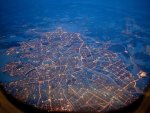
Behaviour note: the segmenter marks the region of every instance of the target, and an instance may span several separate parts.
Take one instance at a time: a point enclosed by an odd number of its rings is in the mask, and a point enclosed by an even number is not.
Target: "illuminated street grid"
[[[7,55],[14,55],[18,57],[18,61],[11,62],[7,64],[2,69],[2,71],[9,74],[13,78],[18,78],[9,83],[5,83],[5,89],[10,93],[16,98],[30,105],[32,105],[40,109],[48,111],[71,111],[78,112],[76,111],[93,112],[106,112],[112,110],[118,109],[127,105],[133,102],[138,97],[134,95],[140,93],[141,93],[139,89],[136,85],[136,82],[141,79],[144,73],[140,72],[139,76],[135,79],[131,72],[127,69],[129,65],[125,64],[125,62],[119,58],[117,53],[114,53],[108,50],[108,43],[94,41],[92,38],[88,40],[84,38],[78,33],[74,33],[64,32],[60,27],[56,31],[52,32],[47,32],[40,38],[20,43],[20,47],[13,47],[7,50]]]

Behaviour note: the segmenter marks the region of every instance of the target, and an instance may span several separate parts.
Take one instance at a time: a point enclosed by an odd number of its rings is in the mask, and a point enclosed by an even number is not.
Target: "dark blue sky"
[[[148,28],[150,25],[146,23],[149,23],[150,17],[150,1],[148,0],[0,0],[0,26],[2,30],[7,31],[8,31],[11,25],[22,25],[30,23],[35,23],[43,21],[42,19],[46,18],[50,18],[52,20],[56,22],[61,23],[61,19],[67,18],[72,22],[77,22],[75,23],[78,27],[82,23],[86,24],[86,25],[91,27],[92,26],[94,27],[98,25],[105,26],[101,23],[104,23],[105,21],[109,24],[112,22],[117,23],[121,20],[122,22],[124,18],[129,18],[127,17],[133,18],[138,22],[143,24],[148,25]],[[79,21],[79,18],[83,18],[81,19]],[[107,24],[106,27],[108,26]]]

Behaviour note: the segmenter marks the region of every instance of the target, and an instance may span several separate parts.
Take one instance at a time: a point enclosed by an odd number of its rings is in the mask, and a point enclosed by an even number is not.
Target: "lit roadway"
[[[26,42],[20,43],[20,47],[14,47],[7,50],[7,55],[15,55],[20,60],[6,64],[6,66],[2,68],[2,72],[7,72],[13,78],[19,78],[8,83],[4,83],[5,89],[7,92],[12,94],[16,98],[30,105],[32,105],[40,109],[48,111],[70,111],[99,112],[106,112],[112,110],[118,109],[127,105],[131,103],[138,98],[137,94],[141,94],[142,90],[135,84],[146,76],[145,72],[140,71],[138,75],[134,75],[127,68],[131,65],[125,63],[119,56],[119,54],[113,52],[108,50],[108,43],[101,42],[95,41],[91,38],[86,38],[82,36],[78,33],[70,33],[62,31],[59,27],[56,31],[52,32],[48,32],[43,35],[42,38],[36,39]]]

